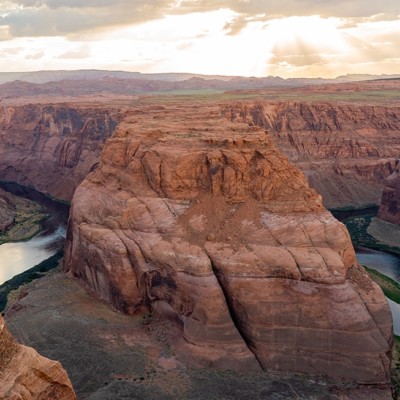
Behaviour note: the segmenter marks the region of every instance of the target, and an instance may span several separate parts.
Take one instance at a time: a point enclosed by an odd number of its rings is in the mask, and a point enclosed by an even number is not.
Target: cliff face
[[[113,133],[119,118],[118,112],[111,108],[80,105],[31,105],[7,106],[0,108],[0,179],[13,181],[29,186],[33,186],[40,191],[60,199],[69,201],[76,187],[84,178],[97,162],[105,140]]]
[[[40,356],[34,349],[15,343],[12,337],[5,326],[2,316],[0,314],[0,398],[6,400],[26,399],[26,400],[49,399],[72,400],[76,399],[71,383],[65,371],[59,363]]]
[[[364,205],[370,203],[378,204],[385,178],[393,172],[396,159],[400,153],[400,107],[335,104],[336,103],[305,103],[289,102],[271,103],[263,101],[244,104],[237,103],[224,106],[223,115],[231,121],[246,122],[253,126],[259,126],[269,131],[279,147],[306,175],[311,186],[322,194],[325,206],[334,207],[349,205]]]
[[[400,225],[400,160],[397,160],[395,169],[393,173],[386,179],[386,184],[382,194],[382,198],[378,214],[378,218],[385,221],[395,224]]]
[[[347,230],[323,208],[320,196],[308,186],[302,173],[290,164],[264,131],[245,122],[229,122],[220,107],[194,104],[157,106],[131,110],[104,148],[99,168],[78,187],[73,199],[66,243],[64,265],[67,272],[81,281],[92,293],[127,314],[146,310],[173,320],[181,327],[182,339],[178,347],[182,358],[193,358],[206,365],[243,370],[269,368],[319,374],[366,383],[386,383],[390,381],[389,367],[392,327],[390,310],[381,291],[358,266]]]

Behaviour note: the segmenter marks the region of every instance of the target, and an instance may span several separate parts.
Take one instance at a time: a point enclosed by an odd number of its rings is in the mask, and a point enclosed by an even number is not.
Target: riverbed
[[[42,261],[50,257],[63,248],[66,234],[66,228],[69,210],[69,206],[58,202],[51,199],[33,189],[24,187],[13,183],[0,182],[0,187],[14,195],[22,197],[38,202],[49,217],[41,223],[41,233],[26,241],[7,243],[0,245],[0,284],[1,284],[16,275],[36,265]]]

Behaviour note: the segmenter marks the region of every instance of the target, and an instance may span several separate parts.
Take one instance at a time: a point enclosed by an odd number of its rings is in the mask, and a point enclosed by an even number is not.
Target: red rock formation
[[[359,206],[373,203],[378,204],[385,178],[393,172],[395,160],[400,152],[400,106],[376,106],[327,103],[275,102],[259,101],[255,102],[230,104],[223,107],[223,115],[232,121],[239,121],[262,127],[269,131],[279,147],[305,174],[311,186],[322,194],[325,206],[332,207],[351,205]]]
[[[34,349],[15,343],[12,337],[5,326],[3,319],[0,314],[0,398],[6,400],[15,400],[19,399],[30,400],[46,399],[59,400],[72,400],[76,399],[71,383],[65,371],[59,363],[40,356]]]
[[[98,161],[99,156],[105,140],[111,135],[117,123],[119,111],[115,111],[108,107],[77,105],[29,105],[5,106],[0,109],[0,179],[5,179],[29,186],[33,186],[40,191],[60,199],[69,201],[76,187]]]
[[[391,223],[400,225],[400,160],[397,160],[396,167],[394,171],[386,180],[386,185],[384,189],[382,194],[382,198],[378,214],[378,218]]]
[[[218,106],[193,104],[158,106],[131,110],[104,148],[100,167],[81,184],[74,195],[65,251],[65,270],[103,300],[127,314],[146,309],[176,321],[182,328],[181,358],[189,357],[216,367],[243,369],[269,368],[319,374],[366,383],[386,383],[390,381],[389,369],[392,327],[390,310],[380,289],[357,264],[347,229],[322,207],[320,196],[308,186],[302,173],[290,164],[264,131],[247,123],[229,122]]]

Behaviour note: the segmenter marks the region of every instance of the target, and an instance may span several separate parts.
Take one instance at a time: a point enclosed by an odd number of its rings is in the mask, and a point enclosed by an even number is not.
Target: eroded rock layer
[[[120,111],[116,111],[109,107],[60,104],[56,105],[26,104],[28,105],[5,106],[0,109],[0,179],[7,180],[34,187],[40,191],[62,200],[70,200],[75,189],[97,162],[105,140],[112,134],[118,121]]]
[[[181,357],[195,359],[200,363],[225,368],[256,370],[260,367],[319,374],[366,383],[386,383],[390,381],[389,372],[392,326],[390,310],[381,291],[358,265],[347,230],[324,209],[319,195],[309,187],[302,173],[288,162],[265,131],[246,122],[229,121],[218,106],[190,104],[169,106],[150,106],[130,110],[103,150],[100,166],[78,188],[73,199],[65,252],[65,269],[101,299],[127,314],[147,310],[177,322],[182,328]]]
[[[62,367],[60,363],[50,360],[41,356],[32,348],[20,345],[15,342],[5,326],[2,316],[0,314],[0,398],[6,400],[17,400],[21,399],[30,400],[47,399],[74,400],[76,397],[70,381],[65,371]]]
[[[270,132],[280,149],[284,151],[291,161],[305,173],[311,186],[323,195],[324,205],[328,207],[359,206],[373,203],[379,204],[385,178],[394,171],[395,160],[400,153],[400,106],[380,106],[356,105],[321,102],[317,103],[295,102],[278,102],[258,101],[260,102],[236,103],[223,106],[223,113],[230,121],[238,121],[265,128]]]
[[[395,224],[400,225],[400,160],[396,160],[396,167],[394,171],[386,180],[386,184],[382,194],[382,198],[378,214],[378,218],[385,221]]]

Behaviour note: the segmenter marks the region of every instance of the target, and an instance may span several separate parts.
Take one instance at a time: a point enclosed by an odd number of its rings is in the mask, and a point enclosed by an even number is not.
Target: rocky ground
[[[319,399],[339,400],[368,398],[378,400],[391,399],[390,389],[331,382],[318,377],[272,372],[242,374],[205,368],[200,369],[186,366],[179,362],[174,354],[175,328],[171,323],[154,320],[151,315],[131,316],[122,315],[95,300],[83,290],[77,282],[65,276],[60,268],[51,272],[45,277],[22,287],[11,296],[5,317],[9,329],[20,342],[33,346],[44,356],[59,360],[67,371],[79,399],[101,400],[136,399],[185,399],[189,400],[232,399],[302,399],[306,400]]]

